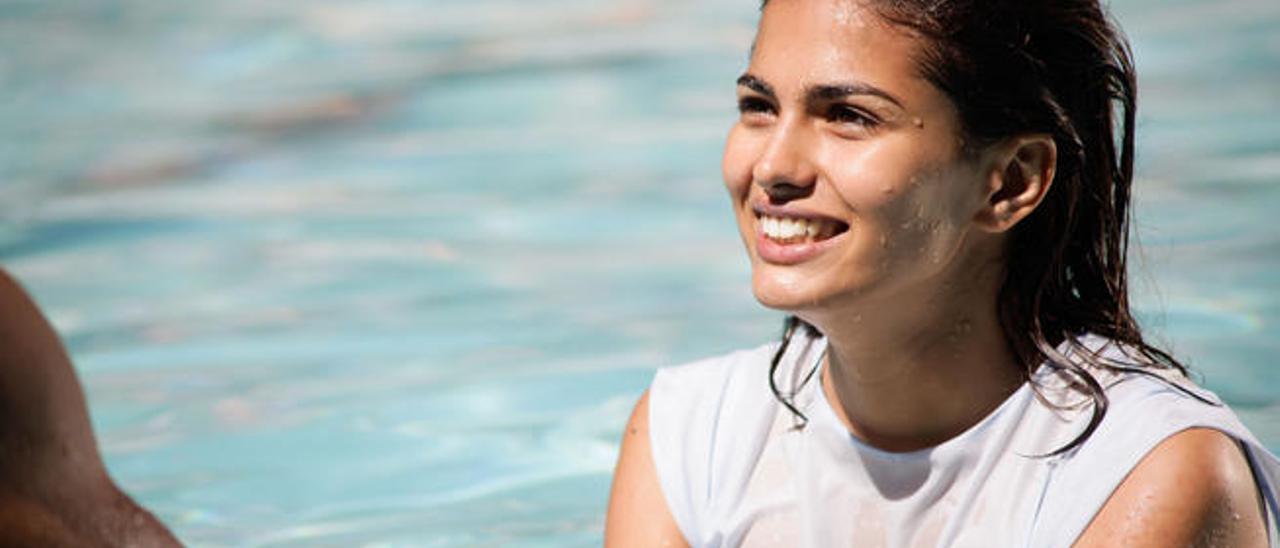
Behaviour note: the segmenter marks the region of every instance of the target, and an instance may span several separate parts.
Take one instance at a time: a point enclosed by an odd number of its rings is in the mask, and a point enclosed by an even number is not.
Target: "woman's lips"
[[[797,264],[809,260],[834,244],[849,228],[848,224],[832,218],[803,212],[795,212],[769,206],[758,206],[753,208],[755,219],[756,247],[758,256],[767,263],[783,265]]]

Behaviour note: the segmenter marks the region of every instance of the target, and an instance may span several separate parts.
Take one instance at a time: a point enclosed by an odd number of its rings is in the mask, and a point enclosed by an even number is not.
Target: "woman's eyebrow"
[[[905,108],[902,103],[891,94],[877,87],[861,82],[853,82],[849,83],[828,84],[812,86],[806,90],[806,103],[828,102],[855,95],[869,95],[879,97],[888,101],[901,108]]]
[[[811,86],[806,90],[805,97],[807,103],[829,102],[856,95],[867,95],[879,97],[892,103],[900,108],[905,108],[901,102],[891,94],[875,86],[861,82],[848,82],[846,83],[826,84]],[[737,84],[750,89],[776,102],[776,94],[769,84],[749,72],[740,76],[737,80]]]
[[[772,100],[776,100],[776,95],[772,87],[767,83],[753,75],[747,73],[740,76],[737,80],[737,85],[746,87]]]

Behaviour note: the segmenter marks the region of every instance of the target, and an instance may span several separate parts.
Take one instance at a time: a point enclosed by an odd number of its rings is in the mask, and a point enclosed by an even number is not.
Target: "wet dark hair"
[[[885,20],[918,36],[923,47],[914,53],[921,75],[950,98],[958,110],[966,149],[977,150],[1017,134],[1051,134],[1058,150],[1055,179],[1039,208],[1012,229],[1006,251],[1006,272],[998,297],[999,317],[1004,334],[1027,379],[1042,362],[1065,374],[1073,387],[1093,401],[1090,423],[1074,440],[1049,455],[1065,453],[1091,437],[1107,412],[1108,400],[1103,386],[1087,369],[1100,368],[1158,376],[1154,370],[1174,370],[1185,376],[1188,369],[1166,352],[1146,342],[1130,309],[1127,283],[1130,195],[1133,180],[1136,77],[1128,42],[1097,0],[866,0],[866,5]],[[779,390],[772,377],[794,334],[802,328],[816,334],[814,327],[790,316],[772,365],[770,383],[776,397],[804,423],[805,418]],[[1098,351],[1084,348],[1078,337],[1088,332],[1108,338],[1134,360],[1129,364],[1103,359]]]

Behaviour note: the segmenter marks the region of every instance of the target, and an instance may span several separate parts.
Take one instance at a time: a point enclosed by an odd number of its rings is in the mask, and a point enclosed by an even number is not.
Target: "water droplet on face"
[[[887,195],[891,195],[893,192],[893,190],[892,186],[884,186],[881,190],[883,194]]]
[[[923,128],[924,124],[923,120],[919,117],[913,117],[912,122],[913,125],[918,128]]]
[[[882,234],[879,239],[880,246],[883,248],[887,248],[888,246],[888,242],[887,235],[883,234]]]

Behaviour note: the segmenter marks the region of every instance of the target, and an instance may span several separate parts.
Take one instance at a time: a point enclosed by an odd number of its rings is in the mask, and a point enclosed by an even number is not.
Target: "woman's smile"
[[[779,265],[792,265],[806,261],[839,244],[841,239],[850,229],[850,224],[837,219],[812,212],[789,207],[766,204],[756,204],[751,207],[755,219],[756,249],[762,261]]]

